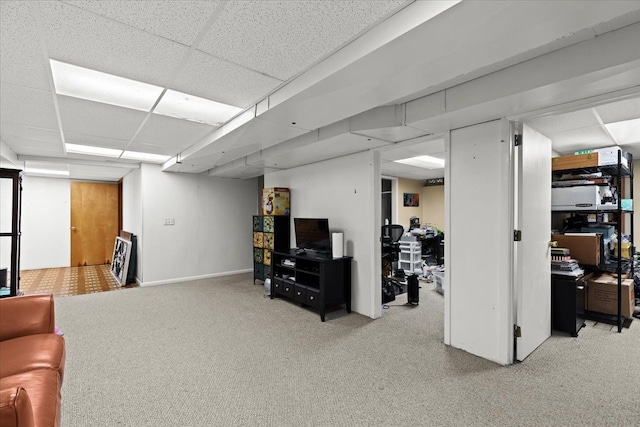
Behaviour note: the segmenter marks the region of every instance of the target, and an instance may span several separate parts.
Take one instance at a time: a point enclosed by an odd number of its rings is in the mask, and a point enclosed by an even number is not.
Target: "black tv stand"
[[[352,257],[333,258],[329,255],[322,255],[313,251],[301,253],[294,249],[287,252],[272,252],[271,300],[275,297],[285,297],[299,303],[303,306],[308,306],[320,310],[321,321],[325,321],[326,307],[333,305],[345,305],[347,313],[351,313],[351,267]]]

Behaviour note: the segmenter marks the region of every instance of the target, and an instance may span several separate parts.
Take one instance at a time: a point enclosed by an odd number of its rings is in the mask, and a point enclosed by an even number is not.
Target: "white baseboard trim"
[[[233,275],[251,272],[253,272],[253,268],[247,269],[208,274],[204,275],[178,278],[148,282],[142,282],[136,277],[136,281],[140,287],[168,284],[189,281],[220,277]]]

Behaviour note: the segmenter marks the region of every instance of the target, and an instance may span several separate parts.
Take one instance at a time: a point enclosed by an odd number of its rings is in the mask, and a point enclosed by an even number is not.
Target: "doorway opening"
[[[444,179],[445,153],[443,136],[430,136],[379,148],[381,177],[381,211],[382,273],[381,286],[393,287],[393,300],[389,301],[389,288],[382,296],[383,313],[402,313],[406,309],[429,310],[433,313],[441,313],[443,319],[444,277]],[[396,255],[388,256],[392,250],[388,241],[392,237],[396,245]],[[399,229],[401,236],[394,236]],[[384,233],[388,226],[388,236]],[[392,286],[387,285],[390,279]]]

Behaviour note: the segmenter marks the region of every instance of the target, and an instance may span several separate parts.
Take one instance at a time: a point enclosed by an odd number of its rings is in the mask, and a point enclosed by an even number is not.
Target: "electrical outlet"
[[[175,225],[175,218],[165,218],[164,221],[164,225],[166,226],[171,225]]]

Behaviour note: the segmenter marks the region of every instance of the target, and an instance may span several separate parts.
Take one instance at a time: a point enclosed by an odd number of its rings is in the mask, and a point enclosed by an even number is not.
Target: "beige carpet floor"
[[[542,426],[639,426],[640,366],[640,321],[619,333],[589,325],[576,338],[556,333],[522,363],[505,368],[443,344],[443,297],[433,290],[433,284],[422,284],[419,306],[406,306],[401,295],[378,321],[342,310],[331,312],[323,324],[317,313],[281,299],[265,299],[262,286],[253,285],[251,274],[55,299],[58,325],[66,334],[67,360],[63,390],[63,426]]]

